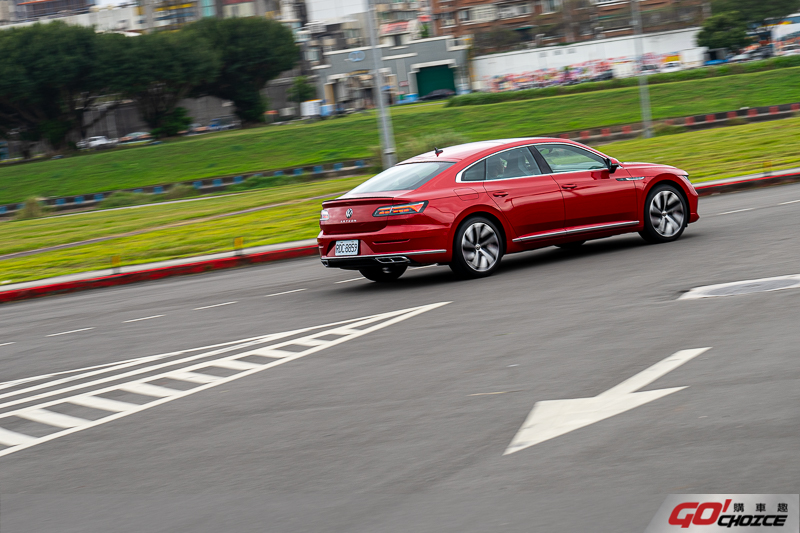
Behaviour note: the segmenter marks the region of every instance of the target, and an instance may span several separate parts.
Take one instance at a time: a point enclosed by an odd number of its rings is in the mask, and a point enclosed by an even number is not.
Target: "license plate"
[[[358,255],[359,244],[359,240],[347,240],[343,241],[337,241],[335,245],[335,256],[353,256]]]

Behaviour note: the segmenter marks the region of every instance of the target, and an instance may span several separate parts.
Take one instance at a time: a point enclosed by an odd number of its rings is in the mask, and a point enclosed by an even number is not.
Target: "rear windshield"
[[[438,162],[425,162],[404,164],[395,166],[375,176],[351,191],[351,193],[372,193],[405,190],[415,190],[455,163],[440,161]]]

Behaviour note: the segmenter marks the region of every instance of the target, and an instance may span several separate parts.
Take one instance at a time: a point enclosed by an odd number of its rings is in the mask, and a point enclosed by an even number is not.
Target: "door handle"
[[[565,184],[561,186],[563,189],[567,189],[569,190],[577,188],[577,185],[575,184]]]
[[[498,192],[494,192],[491,194],[495,197],[504,197],[508,195],[508,192],[502,191],[496,191]]]

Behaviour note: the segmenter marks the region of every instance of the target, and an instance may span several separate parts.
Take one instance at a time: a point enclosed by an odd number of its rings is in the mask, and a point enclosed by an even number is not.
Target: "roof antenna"
[[[439,156],[439,154],[443,153],[443,150],[439,149],[435,147],[434,148],[434,152],[437,157]]]

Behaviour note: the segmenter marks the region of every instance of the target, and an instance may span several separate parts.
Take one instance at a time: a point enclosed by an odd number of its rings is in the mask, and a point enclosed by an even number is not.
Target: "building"
[[[431,0],[432,16],[436,34],[463,37],[473,36],[477,53],[552,44],[581,42],[601,37],[616,37],[632,34],[630,0]],[[709,0],[639,0],[644,32],[659,32],[699,26],[710,13]]]
[[[14,23],[17,19],[17,9],[15,0],[0,0],[0,25],[5,24]]]
[[[382,44],[376,48],[381,57],[381,69],[384,84],[383,91],[388,101],[396,102],[413,95],[412,99],[417,95],[423,96],[435,90],[444,89],[455,91],[468,85],[467,52],[469,47],[461,41],[449,36],[408,41],[402,46]],[[375,88],[372,74],[373,68],[372,49],[368,47],[340,50],[324,53],[324,63],[313,67],[319,94],[326,104],[333,104],[342,109],[360,109],[373,106],[375,101]]]
[[[60,17],[79,14],[86,13],[94,6],[94,0],[26,0],[17,3],[17,20],[27,20],[38,19],[44,17]]]

